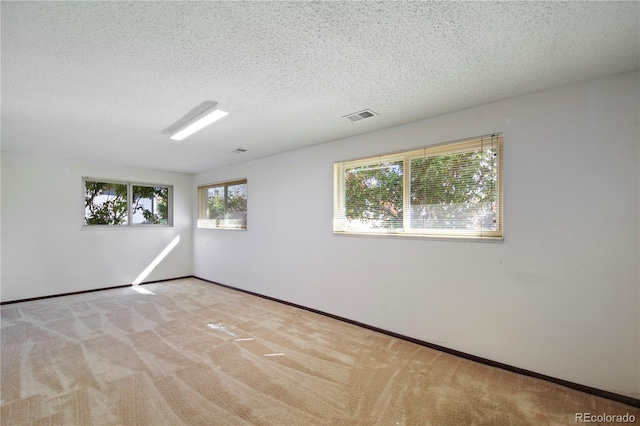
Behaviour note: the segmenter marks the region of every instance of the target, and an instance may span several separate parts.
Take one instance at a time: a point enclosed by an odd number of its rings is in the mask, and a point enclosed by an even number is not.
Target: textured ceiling
[[[1,2],[1,133],[2,150],[32,153],[191,173],[327,141],[586,79],[639,69],[640,59],[640,2],[237,2]],[[205,100],[217,101],[230,115],[181,142],[172,141],[162,131]],[[353,124],[341,116],[369,108],[380,115]],[[231,152],[239,146],[249,150],[241,155]]]

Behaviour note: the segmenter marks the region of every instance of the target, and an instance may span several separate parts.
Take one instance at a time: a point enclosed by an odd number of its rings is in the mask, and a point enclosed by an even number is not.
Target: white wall
[[[2,204],[1,209],[2,243],[1,300],[6,301],[120,285],[131,284],[177,235],[181,241],[148,276],[144,281],[174,278],[192,274],[192,175],[89,163],[70,160],[24,155],[3,151],[1,159]],[[116,229],[83,229],[83,176],[174,185],[174,226],[153,228],[127,227]]]
[[[586,82],[516,98],[195,175],[193,185],[248,177],[249,204],[248,231],[231,231],[194,228],[194,272],[196,276],[275,297],[478,356],[585,385],[633,397],[640,398],[639,225],[640,192],[639,163],[639,74],[631,73]],[[332,162],[493,133],[504,132],[505,242],[489,243],[333,236],[332,231]]]

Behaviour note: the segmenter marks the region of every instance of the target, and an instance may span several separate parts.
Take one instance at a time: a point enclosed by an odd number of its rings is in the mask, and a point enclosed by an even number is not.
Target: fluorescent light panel
[[[217,104],[204,111],[170,134],[170,138],[179,141],[200,130],[210,124],[227,115],[229,113],[217,109]]]

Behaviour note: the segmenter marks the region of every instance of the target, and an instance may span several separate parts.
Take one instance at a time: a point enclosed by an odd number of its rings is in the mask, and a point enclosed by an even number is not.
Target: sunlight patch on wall
[[[180,241],[180,236],[178,235],[162,251],[142,272],[133,282],[133,286],[137,286],[154,270],[173,249]]]

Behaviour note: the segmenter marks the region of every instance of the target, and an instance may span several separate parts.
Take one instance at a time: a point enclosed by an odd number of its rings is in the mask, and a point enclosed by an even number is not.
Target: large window
[[[335,163],[334,168],[334,233],[389,234],[415,236],[482,238],[491,239],[501,239],[503,234],[502,203],[502,135],[491,135],[485,137],[423,148],[399,153]]]
[[[198,227],[203,228],[226,228],[247,229],[247,179],[234,181],[207,185],[198,187],[199,203],[199,210]]]
[[[103,180],[99,179],[84,178],[84,226],[99,225],[112,225],[116,226],[139,225],[172,225],[171,211],[172,187],[165,185],[143,184]]]

